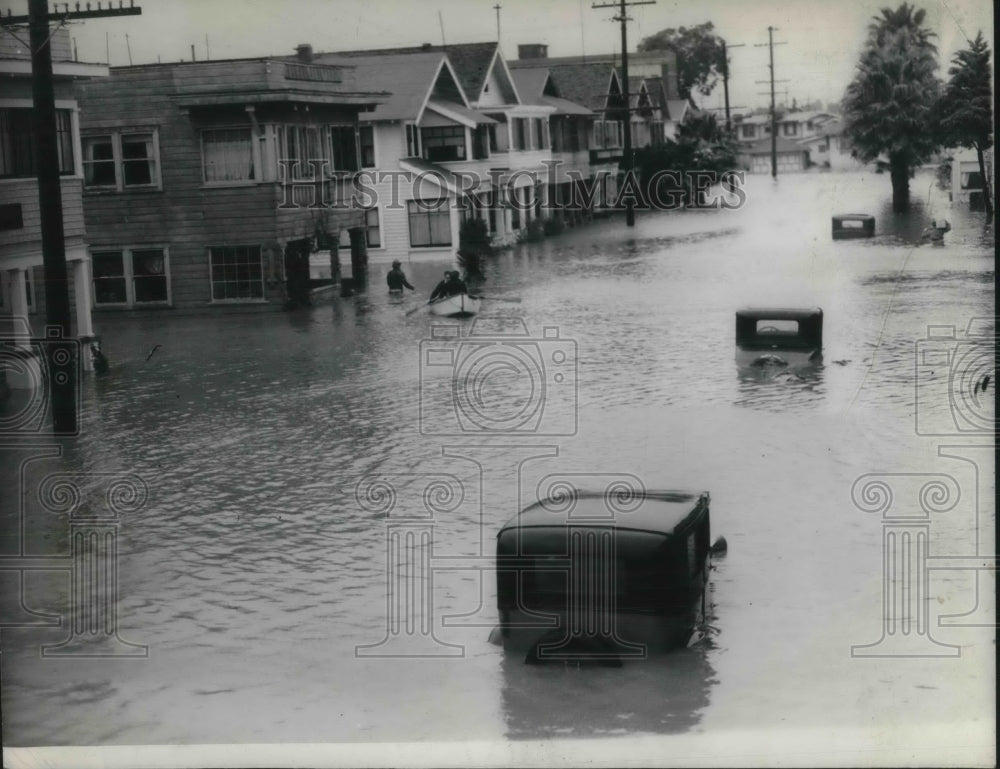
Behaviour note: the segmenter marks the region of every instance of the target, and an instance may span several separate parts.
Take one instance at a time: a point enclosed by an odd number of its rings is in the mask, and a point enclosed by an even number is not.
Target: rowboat
[[[529,665],[550,660],[611,662],[630,657],[645,657],[648,649],[669,649],[686,644],[704,613],[705,590],[709,571],[709,493],[699,492],[643,490],[624,501],[610,492],[574,490],[567,496],[543,500],[524,509],[502,527],[497,536],[497,597],[499,642],[508,650],[525,654]]]
[[[435,300],[429,304],[431,314],[443,317],[469,317],[478,313],[482,299],[463,293]]]

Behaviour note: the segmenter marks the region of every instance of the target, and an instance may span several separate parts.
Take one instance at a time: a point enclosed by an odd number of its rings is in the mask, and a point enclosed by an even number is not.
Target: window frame
[[[368,249],[384,249],[385,245],[382,237],[381,222],[381,217],[378,205],[363,209],[364,225],[365,230],[366,244]],[[378,244],[372,244],[372,231],[374,230],[378,239]],[[370,218],[373,213],[375,220],[374,226],[371,222]]]
[[[428,205],[434,201],[422,199],[407,201],[407,218],[409,237],[410,248],[451,248],[453,244],[453,239],[451,231],[451,218],[449,198],[439,198],[436,207],[432,208]],[[445,218],[448,223],[448,242],[433,242],[433,229],[431,217]],[[414,216],[427,217],[428,243],[414,243]]]
[[[257,244],[243,244],[215,245],[207,247],[208,261],[208,274],[210,303],[219,305],[234,304],[267,303],[267,282],[265,272],[265,265],[264,250],[258,242]],[[230,250],[247,249],[250,253],[255,250],[259,260],[261,297],[231,297],[215,298],[215,287],[213,253],[215,249],[222,250]],[[225,283],[232,283],[237,281],[221,281]],[[250,283],[255,283],[257,279],[252,279]]]
[[[37,179],[37,170],[34,153],[35,139],[33,132],[32,108],[5,104],[0,107],[0,113],[7,113],[10,129],[10,145],[13,173],[0,173],[0,180],[15,179]],[[77,151],[74,130],[75,110],[64,107],[56,107],[56,139],[60,177],[77,175],[76,158]],[[4,152],[3,134],[0,132],[0,153]],[[19,137],[14,132],[16,118],[16,128],[24,134]],[[20,145],[14,141],[20,138]],[[0,129],[4,125],[0,119]]]
[[[94,129],[81,136],[81,161],[83,173],[83,192],[88,193],[118,193],[138,191],[162,191],[162,178],[158,127],[131,126],[124,128]],[[145,159],[150,165],[150,182],[138,184],[127,184],[125,180],[125,163],[137,161],[132,158],[125,158],[123,152],[123,139],[149,135],[151,156]],[[87,184],[88,166],[98,163],[113,163],[116,182],[103,184]],[[87,149],[94,140],[110,138],[112,157],[99,160],[87,160]]]
[[[420,135],[422,155],[422,159],[435,163],[444,162],[462,162],[468,160],[470,155],[469,148],[468,131],[464,125],[456,124],[445,126],[432,126],[420,127]],[[443,150],[451,148],[455,157],[431,157],[433,150]],[[460,139],[460,143],[448,140]]]
[[[150,243],[149,245],[111,246],[91,247],[89,253],[91,264],[91,274],[90,287],[92,307],[96,309],[110,309],[156,307],[165,307],[172,306],[172,285],[170,267],[169,246]],[[136,299],[136,279],[154,276],[137,275],[134,266],[134,257],[139,252],[160,251],[163,261],[163,276],[166,288],[166,299],[144,301]],[[98,302],[98,279],[94,273],[93,265],[95,256],[115,253],[120,254],[122,259],[122,275],[113,277],[125,280],[125,302]]]
[[[199,130],[202,170],[202,184],[208,187],[220,187],[253,185],[263,181],[263,171],[261,162],[258,156],[258,140],[251,125],[219,125],[217,126],[204,127]],[[229,131],[246,131],[248,135],[248,147],[250,159],[250,176],[246,179],[214,180],[207,179],[208,165],[206,161],[205,146],[205,133],[229,132]]]

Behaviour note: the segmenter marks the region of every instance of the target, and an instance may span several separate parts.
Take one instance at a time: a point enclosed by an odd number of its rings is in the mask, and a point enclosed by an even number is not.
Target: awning
[[[555,115],[586,116],[592,117],[596,114],[591,110],[574,102],[558,97],[547,96],[543,95],[540,100],[543,104],[554,107],[556,110]]]
[[[481,125],[497,124],[497,121],[484,114],[468,108],[458,103],[435,100],[429,100],[426,106],[441,115],[472,128]]]

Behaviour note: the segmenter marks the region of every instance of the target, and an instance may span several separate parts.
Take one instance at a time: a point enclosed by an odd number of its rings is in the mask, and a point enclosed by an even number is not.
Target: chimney
[[[305,44],[299,44],[296,48],[296,55],[299,60],[305,63],[310,63],[313,59],[313,50],[311,44],[303,43]]]
[[[547,59],[547,44],[518,44],[518,59]]]

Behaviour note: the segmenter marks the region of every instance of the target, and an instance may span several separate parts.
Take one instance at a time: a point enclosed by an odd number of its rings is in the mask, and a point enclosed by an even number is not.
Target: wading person
[[[402,294],[404,287],[414,291],[416,289],[410,284],[401,268],[401,262],[397,260],[392,261],[392,269],[388,272],[386,280],[390,293]]]

